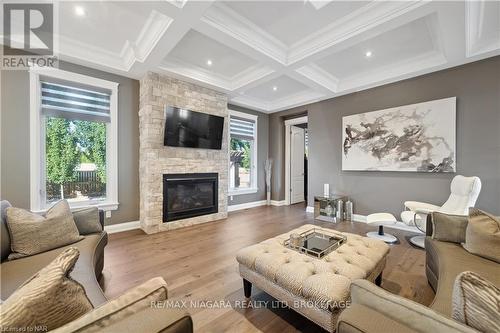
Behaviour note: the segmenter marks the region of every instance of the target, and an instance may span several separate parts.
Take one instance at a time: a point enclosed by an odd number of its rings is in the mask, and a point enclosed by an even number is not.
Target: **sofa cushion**
[[[500,299],[500,289],[474,272],[467,271],[458,275],[454,285],[453,294],[453,307],[452,318],[485,333],[493,333],[500,332],[500,317],[499,313]]]
[[[9,256],[9,259],[13,259],[43,252],[59,247],[74,243],[82,239],[74,221],[67,201],[61,200],[48,210],[45,217],[19,208],[12,207],[6,208],[7,216],[7,222],[10,234],[12,252]]]
[[[451,317],[452,309],[451,302],[454,282],[457,276],[464,271],[472,271],[477,273],[497,286],[500,286],[500,274],[498,274],[499,266],[493,261],[469,253],[459,244],[454,243],[437,241],[427,236],[425,246],[428,257],[437,258],[434,262],[437,266],[432,268],[438,279],[438,283],[434,300],[430,307],[434,310],[448,317]]]
[[[81,235],[87,235],[93,233],[99,233],[103,231],[103,229],[100,223],[99,216],[99,211],[97,207],[92,207],[88,208],[84,208],[73,210],[72,212],[74,220],[80,234]]]
[[[6,209],[12,205],[7,201],[4,200],[0,202],[0,209],[1,223],[0,227],[1,247],[0,249],[1,253],[1,261],[5,261],[11,252],[10,236],[7,225],[6,216]]]
[[[1,305],[2,321],[2,330],[25,329],[33,331],[40,326],[47,330],[52,330],[76,319],[93,309],[92,305],[86,295],[83,286],[72,279],[69,275],[79,257],[78,249],[71,247],[64,251],[49,264],[25,282]]]
[[[466,232],[466,237],[464,245],[464,248],[471,253],[493,260],[500,264],[500,218],[495,217],[478,209],[470,208],[469,213],[469,221]]]
[[[337,323],[337,331],[344,333],[354,333],[377,332],[386,332],[409,333],[418,333],[416,331],[403,324],[398,322],[369,307],[359,304],[353,304],[349,306],[348,310],[342,312]]]
[[[0,289],[2,301],[6,299],[25,281],[48,264],[67,248],[72,247],[79,248],[80,256],[71,274],[71,277],[83,285],[90,300],[94,307],[95,307],[107,301],[101,289],[96,278],[95,266],[95,260],[103,255],[104,248],[107,243],[107,235],[104,231],[104,233],[85,236],[83,240],[74,244],[38,254],[14,260],[2,262],[0,272],[0,281],[1,285]]]
[[[451,215],[437,212],[433,212],[431,222],[432,220],[432,238],[437,240],[449,242],[461,243],[465,241],[465,238],[468,221],[468,217],[463,215]]]
[[[72,322],[54,331],[54,333],[71,332],[89,333],[94,332],[104,333],[125,332],[192,332],[192,322],[189,316],[185,311],[168,307],[164,301],[167,299],[167,287],[165,282],[162,278],[158,277],[147,281],[139,286],[132,289],[115,299],[110,301]]]

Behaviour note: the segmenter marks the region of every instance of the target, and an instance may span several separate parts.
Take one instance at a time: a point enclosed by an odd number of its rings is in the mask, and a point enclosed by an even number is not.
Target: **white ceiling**
[[[278,111],[470,62],[500,54],[500,1],[389,1],[311,1],[307,0],[274,2],[254,1],[239,2],[231,1],[108,1],[59,2],[59,52],[62,59],[134,78],[140,78],[148,71],[156,71],[197,83],[226,93],[231,103],[267,112]],[[75,6],[80,6],[86,11],[83,17],[75,15]],[[365,57],[368,51],[372,52],[372,57]]]

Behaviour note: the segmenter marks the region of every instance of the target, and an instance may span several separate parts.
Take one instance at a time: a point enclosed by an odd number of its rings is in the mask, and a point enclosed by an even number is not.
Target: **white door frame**
[[[290,142],[291,144],[290,136],[291,126],[306,123],[308,123],[308,116],[304,116],[296,118],[285,120],[285,204],[290,206],[290,186],[291,188],[290,180],[290,165],[291,161],[290,154],[291,156]]]

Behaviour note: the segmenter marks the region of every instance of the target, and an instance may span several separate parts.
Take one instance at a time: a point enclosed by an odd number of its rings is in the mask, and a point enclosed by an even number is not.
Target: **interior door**
[[[305,200],[304,189],[304,165],[305,143],[305,130],[296,126],[291,126],[290,151],[290,204],[302,202]]]

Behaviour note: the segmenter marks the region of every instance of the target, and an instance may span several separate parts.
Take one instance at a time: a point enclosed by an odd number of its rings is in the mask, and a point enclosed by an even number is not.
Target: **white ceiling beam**
[[[287,49],[286,45],[250,21],[222,3],[216,2],[213,6],[208,9],[205,14],[194,27],[198,31],[228,46],[236,49],[265,64],[276,66],[285,66],[287,62]]]
[[[155,40],[149,51],[146,55],[143,55],[143,59],[136,59],[129,68],[129,72],[133,75],[139,76],[154,68],[158,68],[167,54],[171,51],[190,29],[195,23],[199,21],[204,12],[211,6],[213,1],[188,1],[183,4],[180,15],[170,23],[168,27]]]

